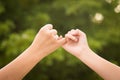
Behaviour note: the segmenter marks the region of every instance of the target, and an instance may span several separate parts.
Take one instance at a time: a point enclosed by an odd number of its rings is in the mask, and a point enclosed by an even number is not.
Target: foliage
[[[101,1],[95,0],[0,0],[0,67],[3,67],[25,50],[31,43],[32,42],[35,35],[40,28],[40,27],[44,25],[44,24],[51,23],[55,26],[53,27],[58,30],[59,34],[61,34],[64,36],[65,33],[71,29],[76,28],[74,29],[78,28],[82,30],[87,34],[88,40],[90,46],[97,54],[114,63],[118,65],[120,65],[120,58],[119,60],[120,52],[120,20],[120,13],[119,13],[114,10],[116,9],[118,5],[120,5],[119,0],[99,0]],[[52,54],[47,57],[34,68],[24,79],[25,80],[35,80],[33,79],[40,80],[81,80],[102,80],[98,75],[73,56],[69,54],[64,49],[60,48],[59,48]]]

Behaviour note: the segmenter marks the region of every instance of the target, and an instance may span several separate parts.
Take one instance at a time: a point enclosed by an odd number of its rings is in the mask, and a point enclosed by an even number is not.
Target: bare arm
[[[118,65],[113,64],[110,62],[104,59],[96,54],[89,48],[86,37],[85,33],[84,33],[81,31],[77,29],[78,30],[73,30],[69,31],[66,35],[67,42],[64,46],[63,44],[63,48],[69,52],[73,55],[75,56],[83,62],[92,69],[104,79],[107,80],[120,80],[120,67],[116,66]]]
[[[14,60],[10,63],[1,69],[0,70],[0,80],[19,80],[23,79],[23,78],[37,63],[52,52],[65,43],[65,39],[61,37],[58,37],[57,35],[57,31],[54,29],[53,29],[52,25],[48,24],[49,25],[46,25],[40,29],[40,30],[36,36],[33,42],[30,46],[29,48],[28,48],[20,55]]]

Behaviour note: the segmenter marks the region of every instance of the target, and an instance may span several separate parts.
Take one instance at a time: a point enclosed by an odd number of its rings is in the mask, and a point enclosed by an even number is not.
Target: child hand
[[[73,55],[77,57],[83,54],[85,50],[86,51],[89,50],[89,45],[88,47],[87,39],[85,33],[81,31],[78,29],[74,30],[72,30],[68,32],[65,36],[67,42],[63,45],[63,48],[67,51]]]

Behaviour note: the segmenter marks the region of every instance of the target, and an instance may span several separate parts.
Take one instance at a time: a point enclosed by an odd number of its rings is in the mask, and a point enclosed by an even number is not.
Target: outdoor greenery
[[[15,58],[20,54],[30,45],[39,29],[44,25],[48,23],[49,23],[53,24],[55,29],[57,29],[59,35],[63,35],[64,36],[69,30],[78,28],[85,32],[87,35],[88,41],[91,48],[94,51],[99,55],[104,58],[119,66],[120,66],[120,0],[0,0],[0,65],[1,69],[3,67]],[[71,55],[63,49],[59,48],[54,52],[50,55],[45,58],[38,64],[34,68],[23,80],[103,80],[102,78],[89,68],[83,63],[73,56]]]

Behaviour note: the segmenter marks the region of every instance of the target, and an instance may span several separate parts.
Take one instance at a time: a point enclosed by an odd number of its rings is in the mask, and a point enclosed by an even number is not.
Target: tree
[[[84,31],[87,35],[90,47],[99,55],[114,63],[118,65],[120,65],[119,53],[120,43],[120,25],[119,20],[120,22],[120,17],[119,0],[99,0],[101,1],[93,0],[42,0],[0,0],[0,54],[0,66],[2,67],[8,63],[16,57],[25,49],[30,45],[35,35],[40,28],[40,27],[44,25],[44,24],[51,23],[53,24],[55,29],[57,29],[59,33],[57,34],[61,34],[64,36],[65,33],[71,29],[76,28],[78,28]],[[62,79],[69,80],[78,80],[82,80],[93,79],[102,80],[99,76],[86,66],[71,55],[69,54],[61,48],[59,48],[59,49],[49,56],[47,57],[34,68],[24,79],[25,80],[32,80],[36,79],[37,80],[41,79],[50,80],[50,79],[55,80],[64,80]]]

